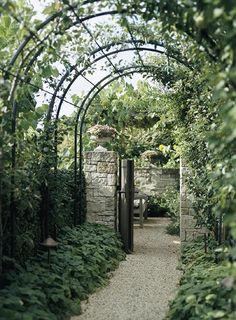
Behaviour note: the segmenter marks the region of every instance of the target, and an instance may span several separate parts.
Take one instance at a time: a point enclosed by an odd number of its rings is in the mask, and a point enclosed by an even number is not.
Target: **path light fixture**
[[[41,244],[43,247],[47,248],[48,252],[48,264],[50,268],[50,253],[51,249],[56,248],[58,246],[58,242],[56,242],[51,236],[47,236],[49,237],[45,239]]]

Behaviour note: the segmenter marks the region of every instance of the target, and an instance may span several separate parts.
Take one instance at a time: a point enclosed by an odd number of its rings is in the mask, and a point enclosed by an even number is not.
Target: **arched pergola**
[[[51,96],[48,106],[46,121],[58,121],[63,104],[69,104],[78,109],[75,124],[74,144],[75,148],[74,159],[74,182],[76,186],[78,176],[80,181],[82,174],[83,126],[87,111],[98,94],[111,83],[122,77],[136,73],[146,73],[153,75],[161,66],[144,62],[141,52],[165,56],[167,65],[172,61],[181,64],[187,68],[194,69],[194,62],[179,50],[174,38],[171,43],[166,43],[165,39],[161,40],[161,35],[155,35],[155,31],[151,28],[153,35],[150,39],[146,39],[141,32],[133,31],[129,21],[136,13],[135,5],[130,8],[119,6],[115,3],[103,7],[103,1],[87,0],[79,5],[70,5],[69,1],[63,0],[60,9],[35,26],[34,31],[26,27],[27,34],[15,51],[5,68],[1,67],[6,79],[11,83],[8,100],[12,106],[12,132],[14,136],[17,129],[17,107],[16,90],[23,85],[31,86],[36,90],[44,92]],[[50,89],[38,86],[32,81],[32,76],[37,65],[45,54],[50,60],[54,56],[61,60],[60,52],[56,52],[51,42],[54,38],[60,39],[64,36],[69,37],[72,30],[78,30],[86,41],[86,46],[91,41],[94,45],[84,50],[76,63],[67,60],[62,74],[49,82]],[[119,37],[112,35],[101,44],[88,24],[105,17],[111,17],[118,20],[124,29]],[[75,83],[79,84],[81,79],[85,79],[92,87],[88,92],[80,105],[74,104],[67,98],[72,87]],[[104,61],[109,65],[108,74],[95,83],[88,78],[85,74]],[[115,57],[128,52],[135,53],[137,60],[134,64],[132,60],[128,65],[116,66]],[[11,201],[11,221],[14,238],[15,230],[16,211],[14,197],[12,192]],[[12,166],[13,172],[17,164],[16,154],[17,146],[14,142],[12,149]],[[74,218],[75,225],[78,220],[77,204],[78,198],[75,193]],[[57,150],[57,141],[55,137],[55,153]],[[53,49],[53,54],[45,53]],[[15,184],[14,174],[11,183]],[[50,215],[46,209],[45,216]],[[97,11],[93,12],[93,5]],[[12,17],[17,20],[12,12]],[[139,14],[138,19],[143,19]],[[63,43],[61,47],[68,45]],[[81,206],[81,198],[78,205]],[[11,245],[14,246],[14,239]],[[118,29],[120,25],[116,23]],[[57,137],[57,131],[54,136]]]

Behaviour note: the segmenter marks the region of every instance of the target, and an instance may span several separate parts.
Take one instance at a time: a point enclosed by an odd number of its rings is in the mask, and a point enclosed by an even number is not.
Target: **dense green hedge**
[[[50,269],[47,260],[47,252],[43,252],[35,258],[27,261],[24,266],[20,266],[8,258],[4,262],[13,269],[4,275],[4,286],[0,291],[0,319],[29,320],[43,320],[66,319],[72,314],[80,314],[80,301],[86,298],[88,293],[94,291],[96,287],[104,285],[107,281],[107,272],[114,270],[118,265],[119,261],[124,260],[124,253],[121,248],[121,243],[114,231],[108,227],[94,224],[85,224],[76,228],[65,228],[58,239],[59,244],[57,249],[52,251]]]
[[[20,264],[33,255],[37,250],[39,243],[45,239],[45,231],[44,218],[46,202],[42,185],[42,169],[33,167],[29,171],[21,170],[17,177],[17,183],[19,186],[18,195],[16,198],[16,251],[15,258]],[[57,172],[50,172],[47,176],[47,184],[49,193],[48,200],[49,219],[48,224],[49,233],[54,237],[58,235],[61,229],[67,226],[72,227],[74,223],[73,219],[74,199],[75,190],[74,179],[74,174],[73,170],[62,169],[58,169]],[[8,186],[4,184],[5,195],[3,208],[4,212],[3,221],[3,242],[4,246],[3,255],[11,256],[11,235],[12,231],[10,221],[11,217],[10,208],[10,192]],[[82,219],[84,220],[85,212],[85,196],[83,190],[83,203],[82,207],[84,211]],[[84,179],[81,185],[78,180],[78,189],[84,188]]]
[[[213,248],[210,248],[209,252],[205,254],[202,241],[187,244],[183,249],[182,261],[184,273],[176,299],[172,302],[168,318],[170,320],[177,320],[225,319],[236,319],[236,297],[235,268],[232,264],[224,262],[217,263],[218,258],[216,258],[217,255]]]

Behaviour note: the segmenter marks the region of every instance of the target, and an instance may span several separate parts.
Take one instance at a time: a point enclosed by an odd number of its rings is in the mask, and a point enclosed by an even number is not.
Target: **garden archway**
[[[65,99],[71,87],[80,75],[91,85],[95,87],[103,81],[94,84],[83,72],[90,72],[92,67],[98,62],[103,59],[107,61],[112,74],[119,74],[123,76],[121,69],[114,64],[111,58],[122,52],[135,51],[141,69],[145,67],[140,51],[154,52],[166,55],[168,60],[171,59],[184,64],[193,69],[198,66],[194,63],[194,57],[191,61],[191,50],[183,53],[179,50],[179,44],[180,40],[169,34],[164,36],[165,41],[160,40],[163,35],[158,35],[156,41],[154,36],[156,32],[152,25],[144,31],[150,32],[151,36],[146,40],[143,30],[135,28],[135,24],[132,16],[137,16],[140,20],[144,17],[135,4],[125,5],[120,7],[120,3],[112,3],[108,9],[109,5],[105,2],[105,10],[103,7],[103,1],[86,1],[80,4],[80,6],[72,5],[67,1],[63,1],[58,11],[46,18],[44,22],[40,23],[32,30],[25,25],[24,27],[28,34],[27,34],[10,60],[7,70],[4,69],[6,78],[11,84],[11,88],[8,99],[12,102],[13,108],[13,119],[12,124],[13,134],[16,134],[16,122],[18,110],[17,94],[15,95],[18,88],[22,88],[22,84],[25,86],[31,86],[48,94],[52,97],[48,105],[47,121],[50,121],[57,99],[59,99],[59,103],[55,119],[58,119],[63,102],[71,104],[78,108],[78,105]],[[77,35],[81,35],[89,50],[82,50],[78,62],[71,64],[72,54],[69,59],[65,59],[63,67],[65,71],[61,77],[46,76],[51,79],[48,84],[49,88],[53,88],[53,92],[32,83],[32,74],[42,63],[41,59],[48,57],[50,64],[61,58],[58,52],[63,51],[66,47],[66,41],[70,40],[73,47],[73,37],[70,37],[69,32],[74,32],[77,25],[81,28]],[[118,37],[115,37],[109,29],[111,39],[106,40],[104,44],[100,44],[96,37],[86,23],[105,16],[111,16],[118,20],[114,22],[123,28]],[[210,59],[214,60],[214,56],[207,46],[208,42],[211,44],[211,50],[214,45],[210,39],[204,38],[203,50]],[[16,151],[17,145],[13,142],[12,157],[12,167],[15,168],[16,164]],[[14,196],[14,192],[12,195],[12,225],[15,219]],[[92,41],[96,47],[90,48],[88,44]],[[182,34],[183,41],[192,36],[190,34],[184,38]],[[12,11],[12,19],[18,20]],[[92,55],[96,56],[93,61],[89,61]],[[81,69],[77,69],[78,64],[82,65]],[[120,46],[120,48],[112,50],[110,49]],[[91,10],[97,11],[97,13],[91,13]],[[12,180],[14,186],[14,174]],[[164,9],[161,8],[162,15]],[[59,51],[55,52],[55,47]],[[76,161],[75,162],[75,168],[77,168]],[[74,158],[77,159],[77,153]],[[75,169],[75,178],[77,173]]]

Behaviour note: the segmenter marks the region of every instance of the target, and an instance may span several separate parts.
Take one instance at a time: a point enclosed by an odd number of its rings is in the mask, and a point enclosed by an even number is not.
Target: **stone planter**
[[[108,142],[111,142],[112,138],[113,137],[100,137],[95,135],[91,135],[90,139],[95,142],[101,144]]]
[[[148,150],[146,151],[141,155],[143,159],[147,161],[152,164],[156,164],[156,165],[161,163],[163,161],[164,157],[162,153],[162,152],[157,150],[157,151]]]
[[[107,143],[111,142],[112,138],[113,137],[103,137],[99,136],[101,137],[95,135],[91,135],[90,139],[95,142],[96,142],[97,147],[96,147],[94,151],[107,151],[107,149],[105,147],[106,143]]]
[[[115,129],[106,125],[101,125],[97,124],[89,129],[88,132],[89,133],[90,133],[90,140],[96,142],[97,146],[95,150],[96,151],[107,151],[107,149],[103,146],[107,143],[111,142],[111,141],[117,133]]]

